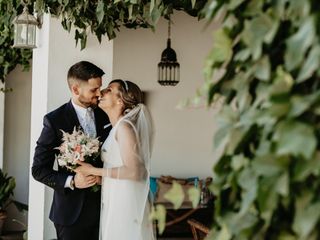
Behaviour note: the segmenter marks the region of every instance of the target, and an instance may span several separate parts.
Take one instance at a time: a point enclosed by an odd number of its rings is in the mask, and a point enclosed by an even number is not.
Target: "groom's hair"
[[[74,81],[78,81],[82,82],[83,81],[87,81],[92,78],[102,77],[104,75],[104,71],[97,66],[90,62],[86,61],[81,61],[70,67],[70,69],[68,71],[67,79],[69,87],[70,89],[73,82],[74,84]]]

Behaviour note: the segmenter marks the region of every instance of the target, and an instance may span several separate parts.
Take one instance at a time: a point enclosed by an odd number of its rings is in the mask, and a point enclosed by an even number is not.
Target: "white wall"
[[[92,62],[104,70],[105,74],[103,78],[105,86],[112,77],[112,60],[113,48],[112,41],[107,43],[107,38],[102,38],[102,44],[100,45],[97,39],[91,35],[88,38],[87,44],[84,50],[80,51],[80,41],[76,48],[73,31],[72,29],[70,34],[62,28],[59,20],[52,18],[50,24],[50,35],[49,58],[49,64],[48,75],[49,81],[48,92],[50,101],[48,103],[48,111],[52,110],[69,100],[70,96],[69,88],[67,86],[67,72],[71,65],[79,61],[84,60]],[[49,90],[54,86],[53,91]]]
[[[155,33],[148,29],[133,30],[129,29],[122,29],[114,41],[114,78],[124,78],[137,83],[141,88],[148,93],[147,103],[153,116],[156,130],[152,167],[152,175],[171,175],[180,177],[191,176],[199,176],[203,177],[211,175],[215,155],[212,145],[213,133],[215,126],[214,113],[203,108],[178,110],[176,107],[181,100],[194,96],[196,89],[204,83],[202,71],[205,58],[212,46],[212,34],[214,26],[210,26],[204,30],[205,21],[200,22],[196,19],[182,12],[176,12],[172,18],[171,33],[171,46],[176,51],[178,61],[180,65],[180,82],[176,87],[166,86],[160,86],[157,81],[157,65],[160,61],[161,53],[166,48],[167,34],[167,21],[163,18],[157,26]]]
[[[29,146],[30,126],[31,104],[31,71],[27,72],[23,72],[21,66],[17,66],[17,68],[9,74],[6,80],[6,87],[14,89],[12,90],[14,91],[5,93],[5,106],[4,137],[4,169],[10,176],[14,176],[16,181],[16,187],[14,191],[14,199],[23,203],[28,203],[28,190],[29,186],[28,182],[29,176]],[[27,216],[21,214],[12,206],[10,206],[9,213],[9,218],[6,222],[5,228],[8,230],[22,228],[22,226],[10,221],[14,218],[26,223]]]

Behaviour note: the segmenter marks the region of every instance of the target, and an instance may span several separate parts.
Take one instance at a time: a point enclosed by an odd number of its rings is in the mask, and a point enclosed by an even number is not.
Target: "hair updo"
[[[124,114],[128,113],[129,111],[138,105],[138,104],[143,103],[143,95],[141,89],[134,83],[130,81],[126,80],[118,79],[114,79],[116,80],[112,80],[109,84],[114,83],[119,83],[120,87],[119,86],[120,97],[124,104],[124,111],[123,109]]]

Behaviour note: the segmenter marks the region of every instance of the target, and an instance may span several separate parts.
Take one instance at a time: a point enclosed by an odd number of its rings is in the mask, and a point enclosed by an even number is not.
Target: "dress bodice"
[[[118,142],[117,142],[115,134],[121,120],[119,120],[115,125],[110,132],[108,137],[103,144],[101,150],[101,158],[104,163],[104,168],[109,168],[120,167],[124,164],[121,158],[119,146]]]

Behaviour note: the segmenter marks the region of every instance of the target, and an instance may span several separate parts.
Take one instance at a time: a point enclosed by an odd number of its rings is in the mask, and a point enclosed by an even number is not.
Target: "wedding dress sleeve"
[[[123,166],[114,168],[108,168],[104,169],[104,174],[103,172],[104,177],[107,177],[119,179],[127,179],[137,181],[145,180],[147,175],[147,171],[141,150],[139,135],[133,123],[128,120],[123,119],[119,124],[116,131],[115,136],[117,142],[119,147],[121,158],[123,162]]]

